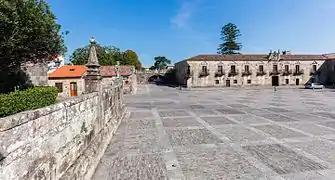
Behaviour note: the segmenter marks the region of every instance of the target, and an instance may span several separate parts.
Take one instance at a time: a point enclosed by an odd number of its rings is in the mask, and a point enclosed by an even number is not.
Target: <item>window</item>
[[[237,84],[237,80],[234,80],[234,84]]]
[[[277,65],[273,65],[273,71],[276,72],[278,71],[278,66]]]
[[[245,65],[245,72],[249,72],[249,66],[247,65]]]
[[[285,84],[289,85],[287,84],[289,84],[289,79],[285,79]]]
[[[219,80],[215,80],[215,84],[219,84]]]
[[[63,92],[63,83],[55,83],[55,87],[57,88],[59,93]]]
[[[288,72],[289,70],[289,65],[285,65],[285,72]]]
[[[249,78],[247,81],[248,84],[251,84],[251,80]]]
[[[207,66],[202,66],[202,72],[207,72]]]
[[[314,72],[317,71],[317,65],[313,65],[313,68],[312,68]]]
[[[235,65],[232,65],[231,68],[231,72],[234,73],[236,72],[236,68]]]
[[[223,72],[223,67],[224,66],[220,65],[218,67],[218,72],[221,73]]]
[[[264,70],[264,69],[263,65],[259,65],[259,72],[263,72]]]
[[[300,67],[301,66],[297,65],[295,67],[296,72],[299,72],[300,71]]]
[[[190,74],[190,66],[188,64],[187,69],[187,74]]]

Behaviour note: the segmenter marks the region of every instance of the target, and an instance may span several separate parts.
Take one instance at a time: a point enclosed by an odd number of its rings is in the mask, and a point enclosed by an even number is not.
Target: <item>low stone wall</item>
[[[123,85],[118,85],[103,89],[98,92],[87,94],[69,99],[51,106],[36,110],[21,113],[0,119],[0,179],[90,179],[111,138],[118,127],[122,119],[125,112],[123,101]]]

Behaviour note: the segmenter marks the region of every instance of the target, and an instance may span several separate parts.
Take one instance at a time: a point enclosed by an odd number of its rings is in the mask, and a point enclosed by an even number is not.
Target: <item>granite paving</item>
[[[335,93],[331,90],[310,90],[278,87],[276,93],[272,89],[234,88],[229,89],[221,88],[181,90],[165,86],[141,85],[136,95],[125,95],[127,114],[113,137],[94,174],[92,179],[119,180],[162,180],[168,179],[175,180],[210,180],[223,179],[232,180],[239,179],[306,180],[310,179],[325,180],[335,179],[335,102]]]

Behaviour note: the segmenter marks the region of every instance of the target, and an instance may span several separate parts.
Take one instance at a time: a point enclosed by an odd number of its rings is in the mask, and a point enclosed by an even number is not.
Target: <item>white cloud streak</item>
[[[187,27],[189,22],[193,15],[197,7],[197,5],[199,1],[197,0],[195,1],[188,1],[182,2],[181,6],[178,12],[175,16],[170,19],[171,26],[175,28],[183,28]]]

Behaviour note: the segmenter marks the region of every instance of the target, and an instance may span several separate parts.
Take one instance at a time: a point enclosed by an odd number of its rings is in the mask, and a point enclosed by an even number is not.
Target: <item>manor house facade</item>
[[[326,85],[335,83],[334,63],[335,59],[335,54],[309,54],[305,55],[299,54],[293,54],[287,51],[280,52],[279,50],[268,54],[244,54],[222,55],[199,55],[179,62],[175,64],[176,72],[176,78],[178,83],[187,87],[213,87],[217,86],[221,87],[252,86],[296,86],[303,85],[308,82],[318,82]]]

